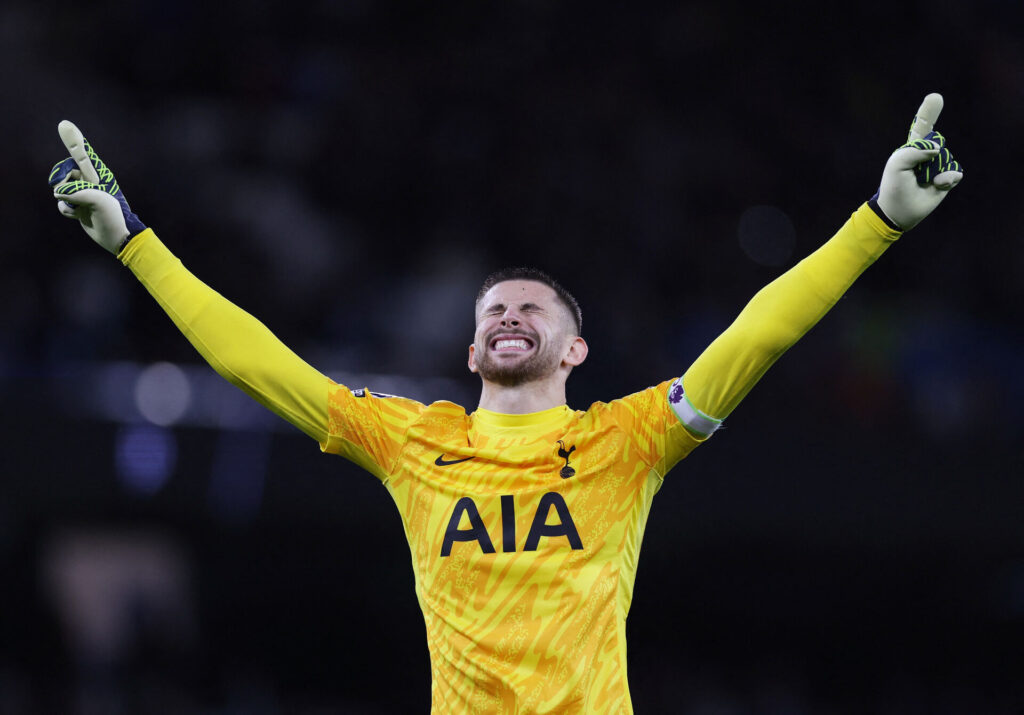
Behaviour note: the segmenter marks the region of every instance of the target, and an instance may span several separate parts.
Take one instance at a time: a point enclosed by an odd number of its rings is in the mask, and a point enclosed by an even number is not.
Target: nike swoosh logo
[[[447,466],[467,461],[476,458],[472,456],[460,459],[450,460],[444,460],[444,454],[439,455],[435,461],[435,465],[440,466]]]

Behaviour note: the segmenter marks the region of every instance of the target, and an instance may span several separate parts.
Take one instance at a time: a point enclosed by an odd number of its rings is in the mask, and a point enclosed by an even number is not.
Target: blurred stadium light
[[[176,365],[165,362],[159,362],[143,369],[137,377],[134,388],[135,403],[138,410],[148,421],[161,426],[173,425],[184,415],[188,408],[192,398],[191,386],[184,372]]]
[[[70,416],[88,417],[128,424],[149,423],[160,426],[182,426],[255,431],[291,431],[292,427],[256,403],[205,365],[190,365],[161,362],[148,365],[125,361],[113,361],[90,364],[79,364],[70,369],[77,387],[62,404]],[[353,389],[367,387],[376,392],[399,395],[427,403],[446,399],[466,406],[473,404],[478,396],[467,382],[446,378],[423,378],[389,374],[361,373],[327,370],[328,377]]]
[[[144,425],[131,425],[119,429],[115,437],[115,466],[118,477],[128,490],[148,496],[160,490],[174,471],[177,460],[177,442],[173,431],[158,426]]]

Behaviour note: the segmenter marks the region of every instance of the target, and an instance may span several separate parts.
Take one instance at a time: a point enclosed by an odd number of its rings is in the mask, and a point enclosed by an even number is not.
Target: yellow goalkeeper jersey
[[[341,454],[376,475],[390,492],[400,512],[411,551],[418,599],[424,615],[431,658],[433,712],[439,715],[478,713],[505,715],[536,713],[632,713],[627,683],[625,629],[643,533],[652,500],[668,470],[712,433],[774,361],[829,310],[856,278],[900,235],[864,204],[830,241],[757,293],[731,326],[702,353],[681,378],[581,412],[562,406],[535,414],[507,415],[479,409],[470,414],[448,401],[430,405],[338,385],[300,359],[258,321],[190,274],[149,229],[134,238],[119,255],[207,361],[224,377],[319,442],[325,451]]]
[[[364,466],[383,481],[399,509],[412,554],[417,596],[425,618],[433,676],[433,711],[442,713],[631,713],[627,682],[625,627],[647,515],[665,472],[698,444],[669,405],[669,382],[609,403],[596,403],[584,412],[563,406],[532,414],[510,415],[479,409],[470,415],[460,406],[443,401],[429,405],[332,384],[329,391],[330,435],[325,448]]]

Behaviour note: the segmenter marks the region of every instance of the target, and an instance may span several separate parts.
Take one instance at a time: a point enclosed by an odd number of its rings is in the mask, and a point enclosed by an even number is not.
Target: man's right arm
[[[219,374],[263,405],[324,445],[328,442],[327,400],[329,379],[295,354],[258,320],[226,299],[197,278],[168,250],[151,229],[147,229],[131,239],[117,257],[130,269],[201,355]]]
[[[217,372],[265,406],[319,442],[326,450],[329,440],[328,394],[331,381],[292,352],[255,318],[228,301],[191,274],[132,211],[110,169],[102,161],[74,124],[64,120],[57,128],[70,156],[55,165],[48,179],[61,214],[78,221],[87,234],[99,245],[118,257],[134,273],[189,340]]]

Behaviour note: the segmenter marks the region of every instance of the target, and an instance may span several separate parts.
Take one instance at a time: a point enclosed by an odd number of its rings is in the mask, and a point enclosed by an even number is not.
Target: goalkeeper
[[[73,124],[61,121],[58,131],[71,156],[55,165],[48,180],[62,215],[78,220],[89,236],[129,268],[216,371],[317,441],[322,450],[346,457],[378,478],[396,502],[409,543],[417,595],[424,616],[432,671],[433,713],[632,713],[626,670],[625,622],[631,601],[640,545],[653,498],[670,469],[713,433],[770,366],[829,310],[859,275],[902,235],[931,213],[963,175],[935,127],[943,98],[931,93],[913,119],[908,140],[888,158],[877,192],[820,248],[758,292],[735,320],[683,374],[625,397],[577,411],[566,406],[565,380],[587,355],[579,306],[570,293],[543,272],[515,268],[489,276],[476,299],[476,330],[468,352],[468,368],[481,377],[481,401],[472,413],[447,401],[430,404],[336,384],[290,351],[262,324],[193,276],[132,211],[111,172]]]

